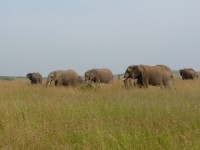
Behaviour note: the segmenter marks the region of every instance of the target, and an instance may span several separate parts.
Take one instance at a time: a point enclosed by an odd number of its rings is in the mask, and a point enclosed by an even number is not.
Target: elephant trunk
[[[129,77],[129,74],[126,72],[125,71],[124,78],[123,77],[122,81],[126,82]]]
[[[122,81],[128,80],[127,79],[127,78],[123,78]]]
[[[31,80],[31,75],[32,77],[31,73],[28,73],[26,76],[27,78]]]
[[[49,77],[46,82],[46,86],[49,86],[51,83],[51,81]]]
[[[124,84],[125,88],[128,88],[130,86],[132,85],[129,85],[130,80],[129,82],[130,79],[129,78],[125,78],[121,80],[125,83]]]
[[[129,79],[125,78],[123,80],[125,88],[128,88],[128,80]]]
[[[125,79],[130,77],[129,73],[127,72],[125,72],[124,77]]]

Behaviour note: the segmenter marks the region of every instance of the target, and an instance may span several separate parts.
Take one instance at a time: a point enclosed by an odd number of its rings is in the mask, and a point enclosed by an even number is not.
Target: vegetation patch
[[[113,84],[98,84],[88,83],[76,88],[56,87],[54,86],[46,87],[45,82],[41,85],[33,85],[27,80],[18,79],[11,81],[0,81],[0,149],[79,149],[164,149],[200,149],[200,94],[200,79],[183,81],[179,78],[175,78],[175,82],[176,90],[171,89],[161,89],[158,87],[150,87],[147,89],[125,89],[121,80],[115,80]]]

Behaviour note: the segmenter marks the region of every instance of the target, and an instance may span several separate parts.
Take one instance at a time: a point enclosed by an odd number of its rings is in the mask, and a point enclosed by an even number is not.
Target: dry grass
[[[151,87],[147,89],[133,89],[125,90],[121,82],[117,81],[111,85],[89,86],[85,85],[77,88],[53,87],[46,87],[45,85],[33,86],[26,80],[4,81],[0,81],[0,149],[6,149],[10,150],[15,149],[68,149],[200,149],[200,80],[189,81],[183,81],[177,78],[175,81],[176,90],[170,90]]]

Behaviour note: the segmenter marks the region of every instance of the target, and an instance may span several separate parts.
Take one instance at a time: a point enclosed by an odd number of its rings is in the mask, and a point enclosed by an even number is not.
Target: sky
[[[173,70],[177,70],[187,67],[191,67],[200,72],[200,0],[0,0],[0,75],[5,76],[25,76],[29,72],[40,72],[43,76],[47,76],[49,72],[56,70],[74,69],[78,74],[83,75],[88,69],[95,68],[110,68],[114,74],[124,73],[126,69],[129,65],[137,65],[141,64],[150,65],[163,64],[168,66]]]

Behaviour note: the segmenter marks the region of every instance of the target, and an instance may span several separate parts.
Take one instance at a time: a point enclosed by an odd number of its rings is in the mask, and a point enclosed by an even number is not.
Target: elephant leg
[[[130,84],[129,86],[130,82],[129,80],[131,79],[128,78],[124,80],[124,82],[125,88],[129,88]]]
[[[141,81],[144,88],[148,88],[149,82],[149,81],[148,77],[146,77],[141,80]]]
[[[62,86],[63,85],[62,81],[58,80],[56,82],[56,86]]]
[[[99,83],[100,83],[100,78],[96,78],[96,82]]]
[[[143,86],[144,88],[148,88],[149,81],[148,83],[148,81],[144,82],[143,80]]]
[[[137,85],[137,87],[142,88],[143,84],[143,82],[141,78],[138,78],[136,83]]]
[[[164,87],[170,89],[173,87],[173,79],[165,81]]]

